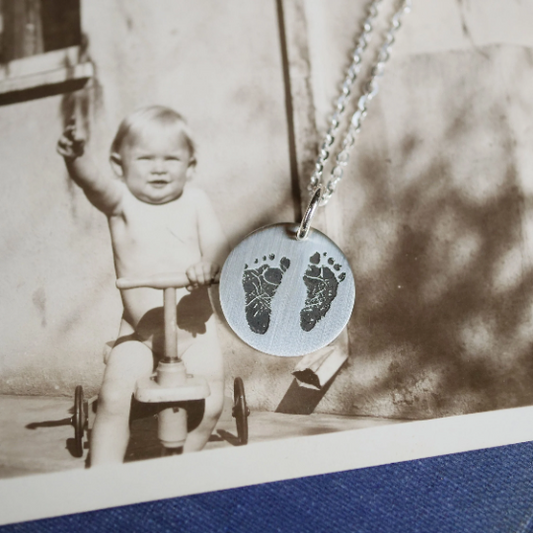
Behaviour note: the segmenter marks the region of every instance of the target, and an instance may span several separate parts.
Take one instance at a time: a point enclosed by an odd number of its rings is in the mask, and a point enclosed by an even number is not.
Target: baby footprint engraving
[[[341,269],[341,265],[335,263],[334,259],[328,258],[327,262],[331,267],[326,264],[321,264],[321,254],[317,252],[310,257],[310,262],[306,271],[303,277],[307,290],[307,295],[304,308],[300,311],[300,325],[303,330],[307,332],[311,331],[315,326],[327,313],[337,295],[338,284],[346,278],[346,273],[335,274]]]
[[[290,266],[290,260],[284,256],[279,262],[279,267],[266,263],[268,257],[264,256],[262,260],[265,262],[256,268],[249,268],[247,264],[243,273],[242,282],[245,293],[245,312],[247,323],[252,331],[259,334],[265,334],[269,328],[271,311],[271,302],[282,280],[284,274]],[[268,259],[272,262],[275,258],[274,254],[269,254]],[[259,259],[255,259],[254,264],[259,263]]]

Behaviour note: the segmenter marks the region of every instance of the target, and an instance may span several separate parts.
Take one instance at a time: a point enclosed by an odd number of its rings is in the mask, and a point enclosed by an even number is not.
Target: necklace
[[[362,57],[370,41],[381,0],[372,0],[348,69],[328,129],[321,146],[309,184],[311,199],[300,224],[284,223],[263,227],[250,234],[233,249],[223,266],[220,279],[220,299],[222,310],[231,328],[244,342],[264,353],[281,356],[298,356],[313,352],[332,342],[348,324],[355,301],[355,282],[348,260],[336,244],[321,232],[311,227],[311,221],[318,207],[326,206],[341,180],[351,152],[366,116],[368,104],[378,93],[378,80],[382,75],[403,16],[411,10],[411,0],[402,0],[392,18],[368,81],[364,86],[326,184],[323,179],[324,165],[328,159],[352,92],[352,88],[361,68]]]

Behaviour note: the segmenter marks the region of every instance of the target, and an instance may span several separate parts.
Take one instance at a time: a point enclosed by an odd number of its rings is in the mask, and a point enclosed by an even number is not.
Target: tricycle
[[[144,416],[148,413],[158,415],[158,438],[162,446],[162,455],[180,454],[187,435],[187,401],[205,399],[210,393],[207,381],[201,376],[193,376],[187,373],[184,363],[178,356],[176,302],[176,289],[188,286],[189,280],[185,274],[160,274],[141,279],[133,279],[119,278],[116,283],[118,289],[148,288],[163,290],[165,348],[164,355],[153,374],[138,381],[135,388],[130,421]],[[74,428],[74,456],[83,457],[85,436],[92,428],[96,414],[98,396],[85,400],[82,385],[75,387],[74,402],[74,410],[71,422]],[[248,441],[248,427],[247,418],[250,412],[247,406],[243,381],[240,377],[235,377],[234,385],[232,415],[236,421],[238,445],[245,445]]]

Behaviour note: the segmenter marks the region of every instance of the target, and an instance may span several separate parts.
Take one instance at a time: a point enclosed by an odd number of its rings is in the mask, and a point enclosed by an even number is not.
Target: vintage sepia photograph
[[[293,477],[480,447],[533,439],[533,290],[533,2],[529,0],[274,0],[217,2],[213,0],[0,0],[0,175],[2,182],[0,341],[0,490],[21,506],[0,503],[0,524],[284,478],[283,461],[290,459]],[[88,484],[104,478],[123,485],[142,474],[146,492],[109,497],[101,487],[80,505],[70,503],[28,511],[22,505],[22,490],[42,494],[66,483]],[[177,473],[174,484],[155,481],[164,469]],[[432,452],[418,445],[419,434],[440,444]],[[218,465],[241,474],[216,477]],[[347,449],[369,458],[358,464]],[[523,433],[506,432],[505,419]]]

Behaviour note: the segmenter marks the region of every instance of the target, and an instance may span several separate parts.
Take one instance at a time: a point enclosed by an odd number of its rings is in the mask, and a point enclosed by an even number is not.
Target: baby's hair
[[[190,164],[196,164],[196,150],[189,127],[182,115],[170,108],[158,105],[154,105],[141,108],[133,112],[122,120],[111,146],[111,153],[119,153],[125,141],[129,138],[133,137],[137,134],[149,123],[157,122],[163,125],[176,125],[184,135],[189,150],[190,158]]]

